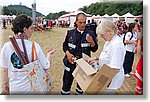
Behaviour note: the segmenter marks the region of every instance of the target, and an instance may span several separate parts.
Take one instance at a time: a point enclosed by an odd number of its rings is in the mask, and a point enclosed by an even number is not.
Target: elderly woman
[[[97,27],[96,31],[97,33],[98,34],[106,41],[104,45],[103,49],[99,57],[99,67],[100,68],[105,64],[111,67],[111,68],[115,68],[119,69],[119,71],[113,78],[111,82],[103,94],[113,94],[118,90],[116,89],[120,88],[124,80],[124,76],[123,63],[124,59],[125,51],[124,45],[122,39],[117,33],[117,29],[114,23],[108,20],[103,20]],[[96,60],[94,59],[98,59],[98,58],[94,57],[96,58],[92,58],[88,61]]]

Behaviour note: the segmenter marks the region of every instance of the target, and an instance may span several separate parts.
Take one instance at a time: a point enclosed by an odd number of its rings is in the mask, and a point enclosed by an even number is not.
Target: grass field
[[[47,49],[51,48],[55,48],[56,50],[55,54],[52,57],[52,64],[50,69],[49,70],[50,75],[52,80],[52,89],[50,94],[60,94],[60,92],[62,85],[63,70],[64,70],[63,66],[63,62],[62,61],[64,56],[64,52],[62,50],[62,44],[64,40],[66,33],[66,31],[70,28],[54,28],[50,31],[45,31],[43,32],[35,31],[32,36],[29,40],[34,41],[38,43],[39,43],[42,48],[43,52],[46,53]],[[118,91],[117,94],[134,94],[134,92],[136,81],[134,77],[132,76],[129,78],[125,78],[125,80],[122,86]],[[5,43],[3,42],[9,41],[8,36],[14,33],[10,30],[10,28],[9,26],[6,30],[2,30],[1,33],[1,46]],[[97,52],[91,55],[99,55],[102,49],[104,42],[104,40],[100,38],[99,37],[98,45],[99,43],[99,48]],[[133,67],[134,68],[133,70],[135,71],[135,66],[138,60],[139,56],[138,52],[136,55],[135,53],[135,59]],[[76,87],[75,86],[76,82],[74,81],[72,86],[71,93],[71,94],[75,94],[74,93]]]

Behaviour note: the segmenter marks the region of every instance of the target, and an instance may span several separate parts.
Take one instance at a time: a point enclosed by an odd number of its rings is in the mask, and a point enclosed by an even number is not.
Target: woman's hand
[[[54,54],[56,50],[53,48],[52,48],[48,50],[48,52],[51,56],[52,55]]]
[[[94,63],[96,59],[97,60],[99,59],[96,57],[92,57],[94,58],[89,58],[87,61],[90,65]]]
[[[54,54],[56,50],[53,48],[52,48],[48,50],[47,55],[47,59],[50,60],[51,55],[53,55]]]
[[[91,65],[94,61],[94,60],[95,59],[91,58],[87,60],[87,63]]]
[[[9,83],[8,72],[8,68],[2,68],[2,77],[4,82],[3,83],[3,93],[5,94],[9,94]]]
[[[3,93],[8,95],[9,93],[9,84],[7,83],[4,84],[4,89]]]

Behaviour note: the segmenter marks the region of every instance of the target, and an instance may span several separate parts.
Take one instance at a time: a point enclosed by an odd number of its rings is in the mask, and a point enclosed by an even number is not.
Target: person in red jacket
[[[136,95],[142,95],[143,93],[143,37],[142,32],[143,34],[142,30],[143,26],[143,22],[141,20],[140,24],[141,28],[141,37],[140,41],[141,51],[141,55],[136,67],[136,71],[134,75],[134,76],[137,80],[135,92]]]

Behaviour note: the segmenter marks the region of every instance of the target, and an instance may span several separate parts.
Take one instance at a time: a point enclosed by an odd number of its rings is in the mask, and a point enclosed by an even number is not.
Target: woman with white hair
[[[122,39],[117,33],[117,29],[114,23],[108,20],[104,20],[97,26],[96,33],[98,34],[106,41],[103,47],[103,49],[99,57],[99,69],[100,68],[105,64],[111,67],[111,68],[115,68],[120,70],[119,71],[113,78],[111,82],[103,94],[113,94],[118,90],[116,89],[120,88],[124,80],[124,74],[123,63],[124,59],[125,51],[124,45]],[[98,58],[94,57],[96,58],[92,58],[88,61],[91,62],[93,60],[98,59]]]

